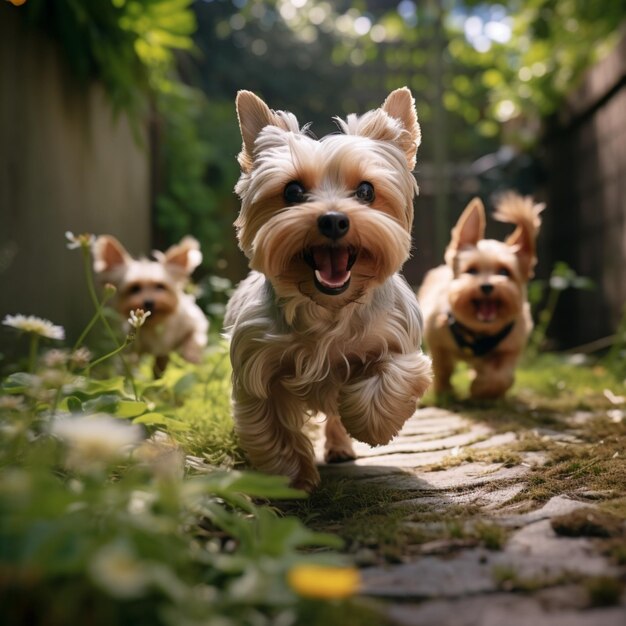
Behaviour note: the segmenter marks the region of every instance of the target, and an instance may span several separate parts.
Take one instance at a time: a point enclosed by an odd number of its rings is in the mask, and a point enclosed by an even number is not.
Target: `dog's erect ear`
[[[406,86],[395,90],[390,93],[383,104],[382,109],[391,117],[400,121],[404,129],[409,132],[410,141],[405,137],[400,138],[404,144],[403,147],[412,170],[415,165],[415,157],[417,149],[421,142],[421,131],[418,121],[415,105],[415,101],[410,91]]]
[[[484,206],[480,198],[476,197],[471,200],[466,207],[451,232],[451,240],[445,252],[445,260],[451,266],[454,257],[458,251],[465,247],[471,246],[475,246],[484,236],[486,222]]]
[[[168,266],[169,270],[182,276],[189,276],[199,266],[202,261],[202,255],[198,241],[191,236],[187,236],[178,243],[172,246],[164,253],[160,254],[157,252],[154,253],[158,260]]]
[[[528,279],[532,278],[534,271],[534,265],[536,264],[535,249],[535,243],[534,238],[531,234],[528,229],[522,226],[517,226],[514,232],[506,239],[505,243],[510,246],[514,247],[522,275]]]
[[[404,153],[410,170],[415,167],[417,149],[421,141],[421,133],[417,118],[414,99],[410,91],[406,86],[392,91],[380,108],[366,113],[361,116],[354,114],[348,115],[345,122],[337,118],[339,125],[346,134],[365,136],[375,140],[392,142],[398,145]]]
[[[242,151],[238,156],[238,160],[243,171],[248,172],[252,167],[254,159],[254,148],[256,140],[263,129],[268,126],[275,126],[291,132],[299,133],[299,127],[297,119],[293,114],[282,111],[274,111],[268,107],[264,101],[250,91],[242,90],[237,93],[236,106],[239,125],[243,142]]]
[[[126,266],[132,261],[132,257],[128,253],[122,245],[115,237],[107,235],[102,235],[96,239],[92,247],[93,263],[93,269],[96,274],[100,274],[110,272]]]
[[[251,159],[253,155],[255,141],[262,129],[269,125],[273,125],[275,116],[264,101],[251,92],[243,90],[238,92],[236,99],[236,106],[240,130],[243,142],[242,152]]]

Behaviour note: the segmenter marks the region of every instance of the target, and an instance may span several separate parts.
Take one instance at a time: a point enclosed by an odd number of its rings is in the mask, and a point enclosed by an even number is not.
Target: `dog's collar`
[[[468,354],[478,357],[484,356],[493,350],[511,331],[514,325],[514,321],[506,326],[498,333],[494,335],[490,335],[476,332],[466,327],[458,322],[450,312],[448,315],[448,326],[457,344],[462,351]]]

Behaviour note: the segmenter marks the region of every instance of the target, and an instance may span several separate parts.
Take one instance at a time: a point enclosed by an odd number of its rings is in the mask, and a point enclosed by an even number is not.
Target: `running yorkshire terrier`
[[[228,305],[225,323],[231,338],[234,416],[240,441],[253,465],[262,471],[289,476],[293,485],[311,491],[319,482],[312,443],[302,429],[307,417],[319,411],[326,415],[325,461],[336,462],[355,458],[350,436],[372,445],[388,443],[412,414],[431,380],[430,360],[421,353],[422,316],[413,292],[397,273],[410,254],[413,199],[418,189],[412,173],[421,136],[412,95],[406,87],[393,91],[379,109],[338,121],[341,132],[315,141],[289,112],[271,110],[263,101],[248,91],[239,92],[236,103],[243,145],[238,158],[242,171],[236,190],[241,199],[241,212],[235,224],[240,245],[254,270],[240,285]]]
[[[188,361],[198,364],[207,343],[208,320],[196,302],[193,295],[185,293],[184,289],[192,272],[202,262],[202,255],[197,241],[191,237],[186,237],[179,243],[170,247],[166,252],[154,251],[155,260],[133,259],[117,239],[108,235],[98,237],[93,247],[94,271],[101,283],[112,283],[117,289],[111,303],[125,321],[132,310],[141,309],[150,312],[133,345],[136,352],[154,355],[155,360],[153,369],[155,376],[160,376],[167,366],[170,353],[175,351]]]
[[[517,225],[515,231],[503,242],[484,238],[485,214],[482,202],[477,197],[468,204],[451,233],[451,240],[445,252],[445,263],[427,273],[418,295],[425,317],[425,340],[432,357],[435,377],[434,388],[438,396],[452,393],[450,381],[456,362],[460,360],[468,362],[475,372],[469,394],[474,398],[499,398],[513,385],[515,368],[527,342],[532,326],[529,304],[527,300],[527,282],[533,275],[536,262],[535,245],[543,204],[534,204],[533,199],[510,192],[500,198],[494,217],[499,221]]]

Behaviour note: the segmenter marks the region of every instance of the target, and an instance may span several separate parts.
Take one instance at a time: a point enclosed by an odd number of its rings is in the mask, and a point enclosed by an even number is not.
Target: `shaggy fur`
[[[93,249],[94,271],[100,282],[113,284],[117,289],[111,303],[125,321],[131,312],[139,308],[151,313],[138,334],[134,347],[139,354],[147,353],[155,356],[154,374],[159,376],[167,365],[170,353],[174,351],[190,362],[199,362],[207,342],[208,320],[197,305],[193,296],[183,292],[191,274],[203,259],[197,241],[191,237],[186,237],[179,243],[169,248],[165,253],[157,251],[153,253],[156,260],[133,259],[116,238],[104,234],[96,240]],[[125,331],[130,330],[125,322]]]
[[[474,398],[495,398],[503,396],[513,383],[516,364],[527,342],[532,326],[527,294],[527,282],[532,277],[536,262],[535,241],[540,225],[540,215],[544,204],[534,204],[531,198],[508,193],[500,198],[494,217],[500,221],[515,224],[517,229],[503,242],[484,239],[485,213],[482,203],[477,197],[469,203],[451,233],[451,240],[445,252],[446,264],[429,271],[418,293],[425,314],[425,341],[432,356],[435,379],[434,387],[438,396],[452,392],[450,381],[456,362],[467,361],[475,371],[470,393]]]
[[[338,121],[341,132],[315,141],[289,112],[273,111],[253,93],[241,91],[236,100],[243,145],[239,160],[242,171],[236,190],[242,201],[236,225],[240,247],[250,260],[251,274],[240,285],[228,304],[225,325],[230,336],[233,371],[233,409],[239,439],[253,465],[264,472],[287,475],[295,486],[311,491],[319,482],[312,444],[302,429],[307,418],[319,411],[327,416],[325,457],[328,462],[355,459],[350,436],[375,446],[389,441],[415,411],[417,402],[431,382],[430,361],[421,352],[422,317],[415,296],[397,272],[409,255],[414,196],[418,190],[412,173],[420,134],[412,96],[407,88],[393,91],[380,109]],[[348,231],[336,237],[324,233],[319,218],[339,213]],[[303,195],[290,203],[287,188],[297,182]]]

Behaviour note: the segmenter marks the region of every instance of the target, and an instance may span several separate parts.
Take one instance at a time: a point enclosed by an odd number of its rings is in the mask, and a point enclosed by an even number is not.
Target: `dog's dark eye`
[[[305,201],[305,190],[301,183],[295,181],[288,183],[285,187],[283,194],[284,199],[287,204],[294,204],[301,203]]]
[[[372,184],[363,180],[358,186],[355,192],[355,196],[359,201],[367,203],[371,203],[375,197],[374,188]]]
[[[165,284],[161,283],[157,283],[155,286],[156,290],[162,291],[167,289],[166,288]]]
[[[477,275],[479,272],[478,268],[474,267],[470,267],[465,270],[465,273],[472,275]]]
[[[128,289],[128,293],[132,295],[138,294],[141,290],[142,288],[140,284],[132,284]]]
[[[500,267],[502,268],[499,268],[497,273],[502,276],[509,277],[511,276],[511,273],[509,269],[505,267]]]

